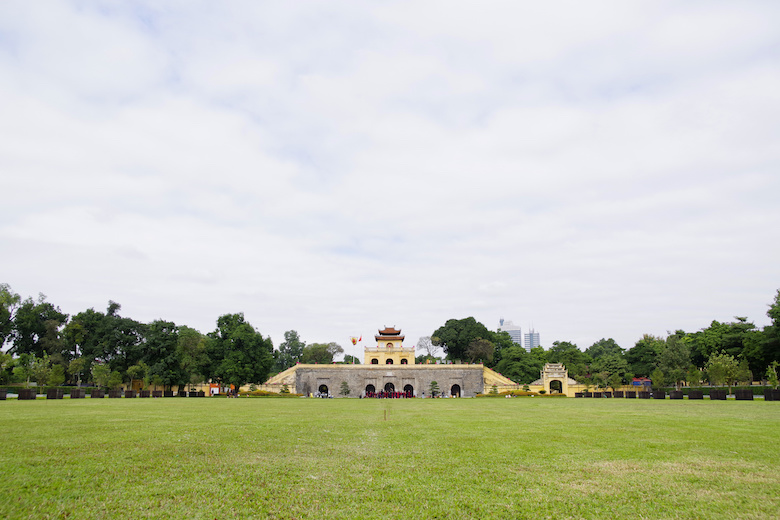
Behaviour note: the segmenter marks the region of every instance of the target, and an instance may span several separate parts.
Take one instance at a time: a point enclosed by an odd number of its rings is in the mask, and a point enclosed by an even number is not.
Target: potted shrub
[[[47,399],[63,399],[64,395],[64,391],[60,388],[50,388],[48,389],[47,390]]]
[[[33,388],[24,388],[19,390],[18,397],[19,400],[35,400],[37,397],[37,389]]]

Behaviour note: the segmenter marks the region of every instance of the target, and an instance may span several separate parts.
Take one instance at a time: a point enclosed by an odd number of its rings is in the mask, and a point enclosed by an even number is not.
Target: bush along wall
[[[685,396],[689,395],[691,391],[701,391],[704,396],[709,395],[711,390],[724,390],[729,394],[729,388],[726,386],[702,386],[698,387],[683,387],[681,390]],[[758,385],[752,385],[750,386],[731,386],[731,393],[734,393],[739,389],[749,390],[754,395],[765,395],[765,390],[771,387]],[[668,393],[677,389],[674,388],[674,387],[667,387],[662,389]]]

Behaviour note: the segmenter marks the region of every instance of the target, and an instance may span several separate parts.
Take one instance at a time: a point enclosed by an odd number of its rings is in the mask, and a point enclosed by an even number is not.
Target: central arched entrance
[[[393,364],[393,360],[391,359],[387,359],[386,362],[386,364],[391,365]]]
[[[453,397],[460,397],[461,393],[461,389],[459,385],[457,384],[453,384],[450,390],[450,395]]]
[[[367,395],[370,394],[374,394],[376,391],[375,386],[372,384],[368,384],[365,388],[365,392]]]
[[[404,393],[405,393],[410,397],[414,395],[414,389],[412,385],[410,384],[406,384],[403,388]]]
[[[328,395],[329,393],[329,391],[327,385],[323,384],[321,384],[318,389],[319,393],[324,395]]]
[[[562,382],[558,380],[554,380],[550,381],[550,392],[551,394],[556,393],[562,393]]]
[[[387,383],[386,383],[384,387],[384,391],[390,393],[395,391],[395,388],[393,383],[389,382]]]

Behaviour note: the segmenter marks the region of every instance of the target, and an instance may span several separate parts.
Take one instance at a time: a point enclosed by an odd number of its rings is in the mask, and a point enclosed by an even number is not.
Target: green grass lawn
[[[543,399],[538,398],[437,400],[195,399],[167,399],[0,401],[2,444],[0,459],[0,518],[36,518],[325,519],[620,518],[780,518],[780,402]]]

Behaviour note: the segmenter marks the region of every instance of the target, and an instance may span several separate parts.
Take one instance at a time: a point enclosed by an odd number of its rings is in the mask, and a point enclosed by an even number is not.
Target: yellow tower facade
[[[400,329],[390,328],[386,327],[378,332],[375,336],[377,343],[377,347],[365,347],[364,352],[364,364],[411,365],[415,363],[415,347],[404,347],[402,343],[404,339]]]

